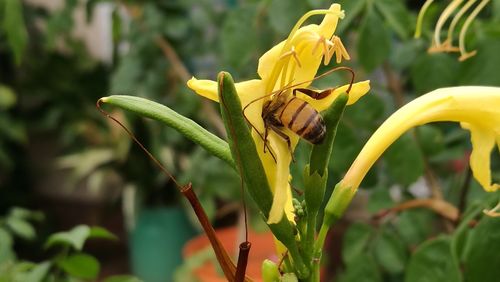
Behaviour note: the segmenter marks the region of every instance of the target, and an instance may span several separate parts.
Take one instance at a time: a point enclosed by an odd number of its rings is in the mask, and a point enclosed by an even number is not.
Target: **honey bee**
[[[289,86],[253,101],[244,108],[243,111],[253,102],[265,97],[272,96],[270,100],[264,103],[262,111],[262,117],[264,124],[264,134],[259,133],[264,142],[264,153],[268,147],[267,140],[270,129],[286,141],[290,151],[292,153],[290,137],[284,132],[284,128],[287,128],[308,142],[314,144],[321,144],[326,136],[326,125],[321,115],[306,101],[296,96],[298,91],[314,99],[320,100],[329,96],[336,88],[332,88],[321,91],[305,88],[293,88],[307,82],[303,82],[292,86]],[[312,81],[338,70],[348,70],[351,74],[351,80],[350,85],[346,92],[349,93],[354,79],[354,74],[353,70],[347,67],[337,67],[326,72],[318,76],[311,80]],[[293,87],[292,95],[288,94]],[[271,154],[275,160],[274,154],[270,151]]]

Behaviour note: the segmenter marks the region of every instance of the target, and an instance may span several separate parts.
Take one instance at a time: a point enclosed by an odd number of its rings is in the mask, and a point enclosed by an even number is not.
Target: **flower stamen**
[[[427,10],[434,0],[427,0],[423,5],[418,15],[416,29],[414,36],[414,38],[419,38],[421,35],[422,25],[424,16]]]
[[[490,210],[484,209],[483,212],[486,215],[492,217],[500,217],[500,201],[495,207]]]
[[[301,67],[300,59],[299,58],[297,53],[295,49],[295,46],[292,46],[290,51],[286,52],[279,57],[279,60],[281,60],[291,56],[294,58],[298,66]]]
[[[478,4],[478,5],[467,18],[461,29],[459,37],[459,47],[461,55],[459,58],[459,61],[463,61],[475,55],[477,51],[476,50],[469,52],[468,53],[465,47],[465,36],[470,25],[477,16],[482,9],[491,1],[489,0],[483,0],[483,1]]]
[[[350,57],[346,49],[341,40],[339,36],[333,36],[332,39],[333,45],[331,49],[330,47],[331,56],[330,54],[331,58],[335,53],[336,57],[336,62],[337,64],[341,63],[341,62],[343,58],[346,60],[350,60]]]
[[[458,52],[459,50],[458,46],[453,46],[453,39],[452,39],[455,28],[459,21],[462,17],[472,6],[477,0],[469,0],[468,2],[464,4],[457,14],[454,17],[452,21],[448,30],[447,37],[446,41],[442,44],[447,46],[446,47],[448,52]]]
[[[344,17],[344,11],[336,12],[329,10],[321,9],[313,10],[308,12],[301,17],[297,22],[290,33],[282,48],[280,56],[290,51],[285,51],[291,49],[292,42],[294,37],[296,33],[305,21],[309,18],[315,15],[319,15],[336,14],[340,18]],[[270,93],[273,89],[278,78],[281,73],[284,66],[284,62],[278,61],[274,66],[269,79],[269,83],[266,86],[266,93]]]
[[[445,45],[441,44],[440,36],[442,28],[448,19],[455,10],[456,10],[463,0],[454,0],[449,4],[448,5],[440,16],[436,24],[434,34],[434,44],[436,45],[429,48],[429,52],[436,52],[448,50],[447,49]]]

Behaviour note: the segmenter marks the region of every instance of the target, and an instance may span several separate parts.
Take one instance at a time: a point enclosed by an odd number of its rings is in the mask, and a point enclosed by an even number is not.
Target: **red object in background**
[[[470,151],[466,151],[468,152],[465,152],[462,158],[450,161],[450,165],[453,171],[457,173],[460,173],[464,171],[468,166],[469,161],[471,152]]]
[[[246,275],[250,277],[255,281],[261,281],[261,268],[262,262],[266,259],[277,260],[274,240],[271,232],[257,233],[249,230],[249,240],[252,244],[250,251],[247,267]],[[200,281],[207,282],[223,282],[227,280],[222,274],[218,273],[211,260],[205,262],[202,266],[195,269],[194,274]],[[237,242],[237,237],[238,229],[235,227],[232,227],[216,230],[216,234],[229,254],[233,254],[241,242]],[[184,247],[183,254],[184,260],[197,252],[202,250],[210,245],[207,237],[203,234],[192,239]],[[234,260],[236,264],[236,257]]]

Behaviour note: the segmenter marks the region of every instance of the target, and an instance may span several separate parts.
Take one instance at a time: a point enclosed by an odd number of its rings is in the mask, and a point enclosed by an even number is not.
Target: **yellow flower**
[[[416,99],[406,105],[397,111],[381,125],[368,141],[353,163],[340,184],[341,189],[351,189],[353,194],[370,168],[381,155],[395,140],[412,127],[432,122],[447,121],[460,122],[461,126],[470,131],[473,149],[470,158],[470,165],[473,175],[486,191],[493,192],[500,188],[499,184],[492,183],[491,179],[490,158],[491,152],[496,144],[500,152],[500,87],[467,86],[438,89]]]
[[[343,58],[350,59],[339,37],[333,35],[336,29],[339,18],[343,18],[343,12],[338,4],[334,4],[327,10],[314,10],[307,13],[300,19],[292,30],[288,38],[275,46],[267,52],[259,59],[258,72],[261,79],[257,79],[236,83],[236,88],[243,107],[252,104],[246,109],[245,114],[255,129],[252,129],[252,136],[257,146],[259,155],[265,169],[266,175],[274,194],[273,204],[268,219],[268,223],[279,223],[285,211],[289,219],[293,218],[289,180],[289,167],[291,160],[291,154],[285,141],[271,130],[268,137],[268,145],[274,154],[275,160],[269,151],[264,152],[264,143],[262,139],[264,128],[262,117],[263,104],[272,97],[266,96],[289,85],[305,82],[299,86],[303,88],[308,87],[323,59],[326,65],[335,54],[338,64]],[[216,81],[192,79],[186,85],[200,95],[218,102],[217,85]],[[335,98],[346,90],[349,85],[345,85],[334,90],[327,98],[316,100],[300,94],[300,98],[310,103],[316,110],[321,111],[328,108]],[[352,104],[369,91],[369,80],[353,84],[349,97],[348,104]],[[321,23],[301,26],[311,15],[325,15]],[[287,132],[292,144],[292,150],[296,145],[299,137],[291,132]],[[293,89],[286,89],[290,96]]]

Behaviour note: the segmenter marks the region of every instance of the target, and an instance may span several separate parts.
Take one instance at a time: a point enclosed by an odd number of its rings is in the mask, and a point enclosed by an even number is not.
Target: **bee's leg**
[[[265,153],[267,152],[266,149],[267,148],[271,156],[274,160],[276,163],[276,159],[275,155],[272,150],[269,146],[268,142],[269,126],[269,125],[265,123],[264,128],[264,134],[263,138],[261,135],[261,137],[263,140],[263,152]],[[260,133],[259,134],[260,136]]]
[[[266,153],[267,142],[268,134],[269,133],[268,130],[269,127],[266,123],[265,126],[264,133],[263,148],[263,152]]]
[[[264,153],[266,153],[266,146],[269,150],[269,152],[273,158],[276,163],[276,158],[270,147],[267,144],[267,136],[268,132],[267,131],[268,127],[265,123],[265,130],[264,137],[259,131],[250,121],[247,117],[246,114],[245,110],[248,105],[242,110],[243,116],[247,122],[255,131],[262,140],[263,140],[264,144]]]
[[[275,133],[286,141],[288,146],[289,151],[291,155],[292,161],[295,162],[295,160],[292,149],[291,144],[291,142],[289,136],[284,133],[281,129],[276,126],[272,125],[269,125],[269,126]]]
[[[292,91],[294,96],[296,96],[296,93],[297,91],[302,93],[314,99],[319,100],[323,99],[327,97],[332,93],[335,88],[331,88],[321,91],[322,92],[314,90],[305,88],[296,88]]]

